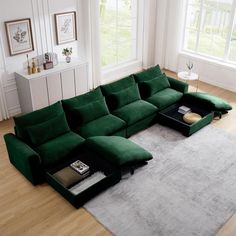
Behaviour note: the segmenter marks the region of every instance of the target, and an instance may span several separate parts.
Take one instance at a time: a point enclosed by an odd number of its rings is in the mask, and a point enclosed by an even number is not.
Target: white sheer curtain
[[[150,67],[154,65],[155,53],[154,54],[156,31],[156,13],[157,9],[156,8],[157,0],[145,0],[144,3],[144,17],[143,36],[143,60],[142,58],[143,64],[143,68],[145,69]]]
[[[0,121],[5,120],[3,119],[8,119],[9,117],[9,115],[6,102],[4,89],[3,86],[1,79],[0,77]]]
[[[0,37],[0,70],[0,121],[4,120],[9,118],[9,113],[7,107],[6,98],[3,83],[5,71],[4,66],[5,68],[4,54],[2,41],[1,34]]]
[[[183,32],[185,12],[186,0],[157,0],[157,8],[156,31],[156,36],[155,59],[155,64],[160,64],[161,67],[173,71],[177,71],[178,65],[178,55],[181,49],[183,38]]]
[[[86,16],[86,22],[87,34],[85,38],[86,42],[87,56],[88,57],[90,70],[89,69],[90,79],[90,88],[95,88],[101,84],[101,59],[100,46],[99,17],[100,19],[99,13],[100,15],[99,8],[99,0],[86,0],[88,1],[83,1],[84,5],[84,9],[87,13],[83,15]]]

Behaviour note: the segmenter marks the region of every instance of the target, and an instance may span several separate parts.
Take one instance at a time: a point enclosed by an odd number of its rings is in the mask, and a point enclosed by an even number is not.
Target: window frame
[[[232,7],[230,13],[229,26],[229,30],[227,34],[224,52],[224,56],[222,57],[218,57],[214,56],[204,53],[199,52],[198,49],[199,44],[200,32],[201,32],[200,27],[202,19],[203,4],[205,0],[201,0],[199,26],[198,25],[197,36],[194,50],[188,49],[187,50],[186,43],[187,38],[186,35],[186,31],[190,29],[187,26],[187,11],[189,5],[190,5],[189,1],[191,0],[186,0],[185,12],[184,23],[183,35],[182,46],[182,52],[193,55],[196,55],[197,57],[201,57],[226,64],[232,65],[236,65],[236,61],[230,60],[229,57],[230,53],[231,41],[233,30],[234,25],[236,25],[236,0],[233,0]]]
[[[136,58],[120,62],[120,63],[103,66],[101,64],[102,79],[102,83],[112,82],[118,78],[121,78],[126,75],[135,71],[140,71],[142,68],[143,43],[143,37],[144,17],[144,0],[134,0],[137,1],[136,8],[137,12],[136,25],[136,42],[133,48],[135,48],[136,52]]]

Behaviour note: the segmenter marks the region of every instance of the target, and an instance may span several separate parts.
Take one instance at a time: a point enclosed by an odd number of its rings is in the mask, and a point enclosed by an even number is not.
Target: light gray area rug
[[[130,140],[134,141],[152,153],[154,157],[148,164],[136,170],[133,176],[128,176],[124,178],[116,185],[110,188],[87,203],[84,207],[92,214],[106,227],[116,235],[125,236],[192,236],[192,235],[207,236],[214,235],[219,229],[236,211],[236,137],[226,133],[210,125],[201,130],[188,138],[173,130],[157,124],[131,137]]]

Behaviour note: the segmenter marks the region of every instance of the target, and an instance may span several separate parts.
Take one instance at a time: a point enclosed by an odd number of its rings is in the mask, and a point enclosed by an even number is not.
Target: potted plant
[[[69,47],[65,48],[64,48],[62,52],[62,55],[66,56],[66,62],[69,63],[70,63],[71,59],[72,49],[72,47],[69,48]]]

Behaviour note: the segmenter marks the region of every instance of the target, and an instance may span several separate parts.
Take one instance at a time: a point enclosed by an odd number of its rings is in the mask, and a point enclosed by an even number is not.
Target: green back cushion
[[[64,113],[64,111],[62,107],[61,102],[58,102],[54,104],[36,111],[17,117],[14,117],[15,127],[16,135],[20,138],[26,141],[26,142],[30,142],[30,138],[27,129],[27,127],[35,125],[49,120],[59,115],[60,114]]]
[[[133,85],[127,88],[115,93],[111,93],[107,98],[109,108],[112,110],[114,110],[124,106],[133,102],[141,99],[140,96],[138,88],[136,84]]]
[[[135,81],[138,83],[149,80],[153,79],[161,75],[162,73],[159,65],[157,65],[155,66],[150,68],[139,73],[135,74],[134,75]]]
[[[101,117],[109,114],[109,112],[104,98],[101,100],[95,101],[83,106],[74,108],[72,111],[73,115],[79,120],[82,122],[80,123],[87,123],[91,121],[95,120]]]
[[[232,108],[232,107],[229,103],[222,99],[218,97],[210,95],[206,93],[196,92],[189,92],[184,95],[184,99],[189,102],[196,102],[199,104],[201,104],[206,107],[212,110],[219,111],[224,111],[231,110]]]
[[[70,131],[69,127],[66,120],[65,115],[64,113],[63,113],[47,121],[31,126],[27,127],[27,130],[29,134],[30,139],[33,145],[38,146],[65,133]]]
[[[131,75],[127,77],[120,80],[116,81],[112,83],[101,86],[102,93],[106,96],[110,95],[111,93],[115,93],[127,88],[134,85],[135,83],[135,81],[133,75]]]
[[[146,81],[142,82],[139,83],[139,87],[142,97],[149,97],[160,91],[170,87],[170,83],[169,83],[168,79],[165,74],[163,74],[151,80]]]
[[[135,82],[133,75],[128,76],[120,80],[119,80],[112,83],[101,86],[102,93],[106,96],[106,101],[110,110],[114,110],[116,109],[132,102],[140,99],[140,95]]]
[[[76,97],[64,100],[62,100],[62,104],[64,109],[66,113],[66,115],[69,125],[72,129],[75,129],[79,127],[82,123],[82,121],[77,118],[78,117],[73,116],[74,109],[76,109],[83,106],[96,101],[101,100],[104,98],[100,88],[99,86],[98,88],[94,90],[79,96],[76,96]]]

